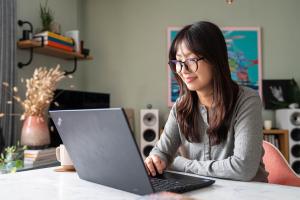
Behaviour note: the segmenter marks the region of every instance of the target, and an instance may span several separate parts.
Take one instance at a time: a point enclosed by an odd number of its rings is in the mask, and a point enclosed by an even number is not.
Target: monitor
[[[54,96],[54,100],[52,101],[50,105],[49,110],[69,110],[84,109],[105,108],[109,108],[110,106],[110,94],[106,93],[102,93],[82,91],[70,90],[57,89],[55,92]],[[54,147],[58,146],[63,143],[57,131],[51,118],[49,116],[49,126],[51,142],[50,147]]]

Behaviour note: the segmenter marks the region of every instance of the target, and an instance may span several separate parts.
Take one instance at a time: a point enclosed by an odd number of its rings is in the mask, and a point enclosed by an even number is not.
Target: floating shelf
[[[82,54],[75,52],[70,52],[66,51],[56,48],[49,46],[45,46],[47,45],[42,46],[42,43],[38,41],[29,40],[25,40],[23,41],[18,41],[17,44],[18,48],[23,49],[28,49],[33,48],[33,51],[36,53],[53,56],[54,57],[58,57],[63,59],[72,60],[76,59],[79,60],[91,60],[94,58],[90,56],[85,57],[83,54]]]

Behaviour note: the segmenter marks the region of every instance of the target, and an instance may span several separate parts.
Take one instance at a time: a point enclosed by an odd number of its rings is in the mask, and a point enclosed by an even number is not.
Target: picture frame
[[[264,108],[267,110],[274,110],[278,109],[289,108],[290,105],[294,103],[300,104],[300,91],[299,87],[297,83],[294,79],[265,79],[262,81],[263,89],[263,96]]]
[[[167,66],[168,78],[168,106],[171,107],[175,102],[179,95],[179,85],[178,85],[174,75],[169,66]],[[167,56],[172,42],[176,36],[178,32],[183,28],[181,27],[168,27],[167,32]]]
[[[261,44],[261,27],[221,27],[222,32],[224,36],[228,51],[228,59],[230,67],[232,79],[240,85],[246,86],[251,88],[257,91],[262,98],[262,67]],[[179,87],[175,79],[172,71],[168,68],[168,106],[172,106],[175,102],[179,95]],[[168,41],[168,52],[174,38],[175,38],[177,33],[181,30],[182,27],[168,27],[168,31],[167,35]]]

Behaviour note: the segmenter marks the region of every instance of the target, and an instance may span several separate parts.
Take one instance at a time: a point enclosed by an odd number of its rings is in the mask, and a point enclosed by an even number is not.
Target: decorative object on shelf
[[[291,108],[296,108],[299,106],[300,102],[300,90],[297,83],[294,79],[285,79],[279,80],[281,79],[275,80],[276,79],[272,80],[263,80],[263,97],[265,108],[266,109],[270,109],[270,110],[274,109]]]
[[[20,119],[24,119],[28,116],[36,116],[43,117],[49,105],[53,99],[54,91],[58,82],[64,77],[64,72],[60,70],[60,65],[58,65],[54,68],[47,69],[46,67],[35,68],[32,79],[26,79],[26,86],[27,90],[26,95],[26,99],[21,103],[24,109],[24,113]]]
[[[86,59],[88,57],[90,53],[90,49],[84,48],[84,42],[85,41],[81,40],[80,45],[80,51],[84,56]]]
[[[73,39],[75,43],[75,51],[80,53],[80,41],[79,34],[79,30],[70,30],[72,31],[67,31],[65,34],[65,36],[72,38],[73,38]]]
[[[57,34],[61,34],[61,26],[57,21],[56,23],[55,21],[51,23],[50,26],[50,31],[56,33]]]
[[[35,69],[34,73],[32,78],[26,80],[26,99],[22,101],[19,97],[13,97],[18,101],[19,101],[24,109],[24,112],[21,116],[21,120],[25,120],[23,126],[21,136],[21,144],[30,146],[31,147],[44,147],[50,144],[50,137],[46,118],[46,112],[50,104],[54,97],[54,91],[58,82],[63,78],[65,73],[59,69],[60,67],[59,64],[56,68],[52,68],[48,70],[46,67],[42,67]]]
[[[48,108],[54,96],[54,91],[58,82],[64,77],[64,72],[60,71],[58,66],[54,69],[50,69],[48,70],[44,67],[38,68],[35,70],[32,78],[26,81],[27,92],[26,93],[26,99],[21,103],[24,109],[24,113],[21,117],[22,120],[25,119],[22,130],[21,137],[21,143],[29,146],[38,147],[44,146],[50,144],[50,137],[46,118],[45,120],[45,115]]]
[[[33,31],[33,27],[31,23],[28,21],[26,21],[18,20],[18,25],[22,27],[23,25],[28,24],[30,28],[29,30],[27,29],[23,30],[22,33],[22,39],[21,37],[20,41],[27,40],[31,40],[32,38]]]
[[[48,0],[46,0],[45,5],[40,4],[40,16],[42,24],[42,31],[50,31],[51,23],[53,22],[54,18],[54,13],[48,6]]]
[[[30,116],[26,117],[23,123],[21,134],[21,140],[22,144],[26,144],[30,147],[36,148],[40,148],[47,147],[50,143],[50,135],[48,127],[47,120],[43,118],[45,117],[35,116]]]
[[[265,120],[264,123],[264,129],[268,130],[272,129],[272,121],[270,120]]]
[[[27,146],[21,146],[19,142],[18,142],[16,146],[12,146],[8,147],[5,148],[3,153],[1,153],[0,160],[0,174],[3,173],[9,173],[16,172],[16,170],[23,167],[24,150],[28,149],[27,148]]]

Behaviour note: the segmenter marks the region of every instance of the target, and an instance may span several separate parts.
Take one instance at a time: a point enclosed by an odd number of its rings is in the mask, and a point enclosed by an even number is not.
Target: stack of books
[[[52,164],[52,163],[57,162],[56,155],[56,148],[47,148],[49,149],[31,150],[25,150],[24,153],[24,166],[32,166],[32,167],[36,166]]]
[[[45,46],[49,46],[64,50],[69,52],[73,52],[74,50],[74,46],[75,46],[74,42],[72,38],[57,34],[52,32],[46,31],[45,32],[39,33],[34,36],[34,40],[38,41],[42,41],[42,37],[43,37]]]
[[[269,135],[264,135],[264,140],[269,142],[273,144],[273,145],[279,149],[279,140],[278,135],[268,134]]]

